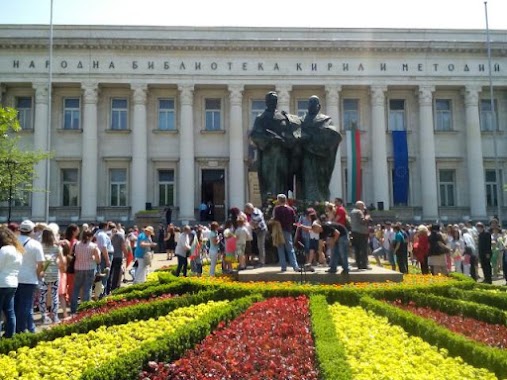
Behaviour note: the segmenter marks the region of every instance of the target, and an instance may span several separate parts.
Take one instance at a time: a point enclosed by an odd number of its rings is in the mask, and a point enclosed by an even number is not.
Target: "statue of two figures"
[[[300,190],[297,194],[297,198],[306,201],[328,201],[330,196],[329,186],[335,163],[335,159],[342,137],[329,116],[320,113],[321,106],[319,98],[315,96],[309,97],[307,114],[302,118],[277,109],[278,98],[276,92],[268,92],[265,98],[266,110],[256,118],[250,137],[252,141],[258,150],[258,175],[262,199],[264,203],[269,194],[274,195],[281,193],[287,194],[289,190],[294,191],[294,177],[300,185]]]

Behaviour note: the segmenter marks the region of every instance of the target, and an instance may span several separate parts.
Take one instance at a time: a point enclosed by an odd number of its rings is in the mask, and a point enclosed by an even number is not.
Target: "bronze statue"
[[[303,120],[294,115],[276,109],[278,98],[276,92],[270,92],[265,96],[266,110],[256,118],[250,137],[252,141],[258,149],[258,175],[262,198],[264,202],[271,195],[275,195],[280,193],[287,194],[288,190],[293,190],[293,180],[295,175],[302,186],[302,194],[297,194],[297,198],[309,201],[318,201],[329,200],[329,185],[334,166],[337,149],[342,139],[341,135],[332,124],[330,117],[320,113],[320,102],[318,97],[312,96],[309,100],[309,111]]]
[[[301,166],[299,173],[302,185],[302,194],[299,198],[310,201],[322,201],[329,200],[330,193],[329,188],[330,181],[334,167],[337,150],[342,138],[341,134],[337,130],[329,116],[320,113],[321,106],[319,98],[316,96],[309,97],[308,112],[302,120],[301,131],[301,135],[299,142],[302,149]]]
[[[299,120],[277,110],[277,106],[278,98],[276,92],[270,92],[265,96],[266,106],[266,110],[256,118],[253,128],[250,134],[251,139],[258,149],[258,172],[260,188],[263,201],[266,201],[269,194],[275,195],[281,193],[286,194],[288,190],[292,188],[291,183],[292,182],[290,166],[291,152],[296,144],[296,139],[293,132],[295,128],[293,122],[299,123]]]

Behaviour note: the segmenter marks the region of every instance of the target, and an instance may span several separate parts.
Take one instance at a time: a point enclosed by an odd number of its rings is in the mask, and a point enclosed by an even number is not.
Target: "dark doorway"
[[[208,215],[207,220],[211,221],[215,220],[221,222],[225,220],[225,173],[223,169],[202,169],[202,186],[201,195],[202,201],[208,205],[207,211]]]

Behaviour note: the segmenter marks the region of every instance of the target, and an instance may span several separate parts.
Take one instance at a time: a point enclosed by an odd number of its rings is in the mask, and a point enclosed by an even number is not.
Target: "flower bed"
[[[460,289],[450,288],[447,295],[452,298],[457,298],[490,306],[502,309],[507,311],[507,292],[494,292],[486,290],[469,290],[465,291]]]
[[[480,368],[484,367],[496,374],[499,378],[503,379],[507,378],[507,351],[486,346],[478,343],[458,334],[454,333],[447,329],[428,319],[423,318],[379,300],[372,299],[371,297],[365,296],[360,300],[360,304],[364,309],[372,311],[376,314],[387,318],[390,323],[398,325],[410,334],[419,337],[430,344],[434,346],[448,350],[449,354],[455,357],[462,357],[467,363]]]
[[[107,314],[114,310],[131,307],[132,306],[145,304],[156,301],[161,301],[170,299],[176,296],[169,294],[164,294],[157,296],[153,296],[149,299],[134,299],[128,300],[122,299],[120,300],[105,298],[105,302],[100,304],[93,308],[88,308],[80,312],[74,316],[62,322],[65,324],[69,324],[76,323],[86,318],[103,314]]]
[[[95,301],[88,301],[83,303],[79,306],[78,311],[82,311],[104,306],[108,301],[123,301],[137,299],[147,299],[166,294],[178,294],[195,293],[206,288],[200,284],[182,281],[172,281],[174,282],[161,284],[158,282],[152,282],[150,286],[141,288],[134,288],[130,291],[108,296],[108,297]]]
[[[348,360],[353,372],[354,379],[358,380],[393,379],[444,379],[448,380],[479,379],[497,379],[494,374],[484,369],[475,368],[463,362],[461,358],[450,358],[446,350],[436,348],[417,337],[411,337],[400,327],[390,325],[387,319],[367,312],[359,307],[348,307],[335,304],[330,307],[338,338],[343,342]]]
[[[178,308],[203,303],[211,300],[220,301],[228,298],[222,293],[209,290],[193,294],[183,295],[179,297],[175,297],[160,301],[156,300],[131,306],[127,308],[121,308],[108,313],[90,316],[72,324],[60,324],[46,330],[33,334],[16,334],[12,339],[0,339],[0,354],[6,354],[19,348],[24,346],[33,347],[40,342],[45,341],[49,341],[76,333],[85,333],[103,326],[108,326],[124,324],[136,320],[144,320],[163,316]]]
[[[432,320],[452,331],[492,347],[502,348],[503,349],[507,347],[507,326],[498,324],[491,324],[472,318],[455,315],[450,315],[441,311],[426,307],[418,306],[413,302],[405,304],[400,301],[392,302],[395,306],[411,312],[416,315]]]
[[[228,301],[217,302],[211,301],[205,304],[180,308],[156,320],[138,321],[116,326],[103,327],[85,334],[74,334],[48,342],[42,342],[33,348],[23,347],[6,355],[0,356],[0,373],[3,379],[9,379],[28,378],[33,379],[46,377],[54,380],[61,379],[77,379],[82,375],[83,371],[114,359],[136,348],[140,344],[152,341],[165,334],[172,333],[204,315],[227,305]]]
[[[330,322],[332,319],[329,306],[324,296],[318,295],[310,297],[310,305],[312,328],[315,339],[316,355],[320,374],[323,379],[336,380],[352,380],[352,372],[345,353],[345,349],[341,341],[337,339],[334,325]]]
[[[507,313],[497,308],[490,306],[464,300],[435,295],[430,292],[425,292],[417,291],[415,292],[407,292],[401,297],[394,293],[385,293],[384,298],[389,301],[398,301],[405,304],[411,302],[423,307],[428,307],[434,310],[438,310],[450,315],[457,315],[471,318],[492,324],[499,324],[507,325]]]
[[[194,379],[198,378],[233,379],[247,378],[252,379],[289,379],[312,380],[319,378],[315,365],[313,340],[310,331],[308,301],[306,297],[297,298],[274,298],[255,304],[228,326],[222,325],[193,350],[189,351],[179,360],[169,365],[163,363],[153,364],[151,370],[143,372],[141,378],[160,379]]]

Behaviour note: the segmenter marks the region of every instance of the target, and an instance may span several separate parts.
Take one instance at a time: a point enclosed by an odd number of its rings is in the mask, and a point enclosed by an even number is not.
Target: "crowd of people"
[[[59,310],[63,311],[63,318],[69,318],[69,307],[71,316],[77,312],[78,302],[88,301],[93,297],[97,300],[107,295],[123,282],[142,282],[146,280],[146,270],[149,265],[147,254],[158,244],[151,239],[155,234],[153,227],[147,226],[140,232],[136,226],[125,231],[121,225],[110,222],[93,225],[84,224],[80,227],[75,224],[68,225],[62,235],[57,224],[34,223],[25,219],[21,224],[12,223],[6,226],[0,226],[0,307],[4,317],[4,337],[10,337],[14,334],[27,331],[35,333],[34,308],[38,309],[41,315],[41,323],[46,325],[60,323]],[[127,272],[133,277],[128,278]]]

